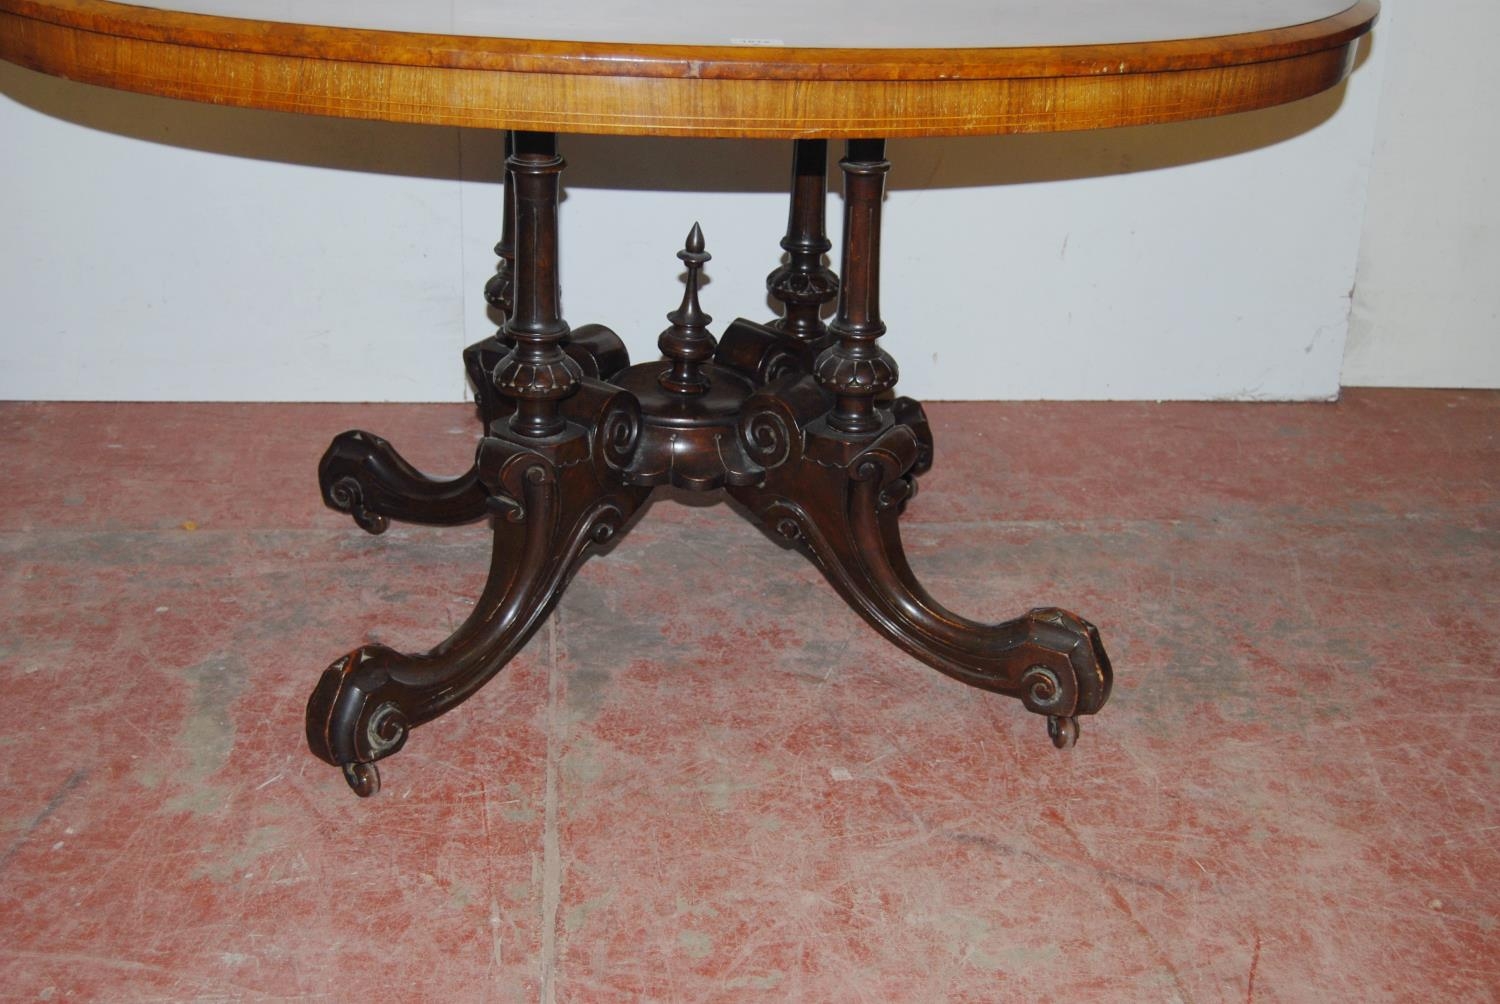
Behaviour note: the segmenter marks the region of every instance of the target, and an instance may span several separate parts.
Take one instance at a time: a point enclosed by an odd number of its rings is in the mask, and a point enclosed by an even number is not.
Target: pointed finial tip
[[[699,254],[703,252],[705,248],[705,243],[703,234],[699,223],[695,222],[687,238],[686,244],[686,248],[690,253]]]

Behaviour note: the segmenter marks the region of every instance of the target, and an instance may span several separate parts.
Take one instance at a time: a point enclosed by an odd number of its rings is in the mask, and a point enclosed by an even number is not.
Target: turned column
[[[514,151],[507,162],[515,193],[514,266],[511,309],[503,329],[505,339],[515,347],[496,367],[493,380],[498,392],[517,403],[508,427],[518,436],[535,439],[556,436],[567,426],[559,411],[559,402],[578,390],[583,371],[561,349],[570,329],[561,316],[558,268],[558,211],[560,174],[566,163],[557,153],[555,133],[513,132]]]
[[[790,260],[766,277],[769,294],[783,304],[783,316],[771,325],[808,344],[822,339],[827,330],[820,316],[822,306],[836,296],[839,284],[836,274],[823,264],[823,256],[833,247],[825,232],[827,140],[796,140],[794,149],[789,217],[786,234],[779,244],[788,254]]]
[[[515,255],[514,177],[508,164],[515,151],[514,132],[508,129],[505,133],[504,148],[505,167],[503,181],[503,194],[502,235],[493,250],[499,260],[496,272],[486,283],[484,293],[486,300],[507,317],[511,313]]]
[[[889,163],[884,156],[885,140],[863,139],[847,141],[846,156],[840,161],[845,187],[842,272],[836,315],[828,330],[838,340],[818,357],[813,372],[819,384],[836,398],[827,423],[834,430],[855,436],[878,432],[883,422],[875,406],[876,398],[894,388],[899,373],[894,359],[875,344],[886,328],[879,315],[879,273],[881,206]]]

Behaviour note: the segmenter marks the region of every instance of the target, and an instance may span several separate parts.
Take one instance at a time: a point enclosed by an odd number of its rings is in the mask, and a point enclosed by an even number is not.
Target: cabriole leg
[[[341,768],[357,794],[369,795],[379,788],[377,761],[400,751],[412,729],[459,705],[492,677],[522,648],[556,603],[571,576],[590,550],[611,540],[645,499],[646,491],[622,486],[618,475],[640,425],[637,405],[627,393],[587,380],[562,411],[564,420],[584,430],[563,444],[534,446],[501,437],[485,438],[480,448],[479,470],[495,515],[492,557],[488,580],[471,614],[451,637],[425,654],[404,655],[382,645],[365,645],[337,660],[324,672],[307,705],[306,727],[309,746],[318,757]]]
[[[917,583],[903,552],[897,519],[915,490],[914,476],[931,464],[930,438],[919,405],[888,396],[899,375],[895,362],[877,343],[885,329],[878,306],[881,199],[889,166],[880,140],[853,140],[841,164],[846,184],[842,276],[837,313],[829,331],[838,339],[818,356],[812,375],[792,378],[756,394],[746,403],[741,422],[742,436],[767,476],[755,486],[732,487],[729,492],[773,531],[806,551],[848,603],[877,630],[913,656],[969,685],[1019,698],[1029,710],[1048,716],[1048,732],[1056,746],[1070,746],[1076,737],[1078,716],[1097,712],[1109,697],[1113,672],[1095,627],[1067,611],[1045,607],[996,625],[982,624],[959,616],[940,605]]]
[[[589,549],[610,541],[644,500],[648,490],[624,484],[620,474],[634,452],[641,424],[638,401],[629,393],[594,379],[564,350],[570,331],[560,312],[557,242],[558,177],[564,165],[551,134],[519,133],[508,166],[514,192],[515,238],[510,310],[501,336],[509,349],[489,373],[497,401],[488,434],[480,444],[461,504],[493,518],[494,540],[489,578],[473,612],[451,637],[427,653],[407,656],[380,645],[366,645],[336,660],[322,676],[307,705],[307,738],[313,753],[339,768],[358,795],[372,795],[380,785],[375,762],[402,749],[410,730],[459,705],[503,667],[541,624]],[[396,467],[363,484],[424,489],[420,474]],[[366,458],[386,456],[382,441],[358,443]],[[435,498],[418,515],[439,515]]]

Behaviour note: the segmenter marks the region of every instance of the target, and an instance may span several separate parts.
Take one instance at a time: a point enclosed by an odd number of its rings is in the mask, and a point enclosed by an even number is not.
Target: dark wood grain
[[[655,487],[726,491],[777,540],[806,552],[855,612],[915,658],[972,686],[1012,697],[1047,719],[1049,736],[1061,748],[1077,740],[1079,717],[1099,712],[1109,697],[1113,670],[1094,626],[1064,609],[1042,608],[991,626],[949,612],[921,587],[904,557],[898,522],[934,452],[922,406],[894,395],[895,361],[878,347],[881,204],[887,170],[883,140],[851,141],[840,164],[845,181],[844,274],[835,319],[826,335],[809,336],[808,326],[736,320],[719,343],[700,304],[699,270],[711,257],[696,223],[678,256],[688,268],[686,288],[659,341],[662,359],[630,367],[614,333],[595,325],[573,332],[562,319],[556,266],[558,178],[564,164],[550,135],[516,136],[507,171],[515,206],[498,247],[511,293],[490,298],[512,308],[499,334],[465,353],[485,429],[472,470],[453,480],[430,478],[410,468],[384,439],[353,431],[337,437],[319,469],[325,501],[378,534],[391,519],[450,524],[490,516],[496,529],[490,579],[471,617],[445,642],[425,654],[408,655],[370,644],[339,658],[321,677],[307,706],[307,736],[313,753],[341,768],[354,791],[369,796],[380,787],[376,762],[401,750],[411,730],[458,705],[503,668],[555,604],[580,561],[619,532]],[[822,144],[796,145],[787,244],[812,254],[791,272],[821,276],[821,224],[813,219],[824,193]],[[735,574],[733,555],[725,554],[724,572]]]

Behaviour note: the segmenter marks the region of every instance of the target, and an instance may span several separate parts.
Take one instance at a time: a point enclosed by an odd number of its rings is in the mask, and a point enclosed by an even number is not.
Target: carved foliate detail
[[[893,388],[899,377],[899,369],[894,359],[887,353],[873,346],[853,348],[836,346],[824,352],[815,363],[814,375],[822,387],[839,397],[873,398]],[[872,431],[879,428],[879,422],[873,420],[859,424],[857,428],[844,427],[851,431]]]
[[[773,270],[767,277],[768,292],[783,304],[819,307],[836,299],[839,284],[837,276],[830,268],[820,265],[809,271],[804,271],[790,263]],[[779,326],[785,328],[784,320]]]
[[[577,362],[560,352],[550,358],[538,358],[530,352],[524,356],[518,351],[514,351],[497,366],[493,376],[494,387],[505,397],[554,402],[560,400],[576,390],[583,373]]]

